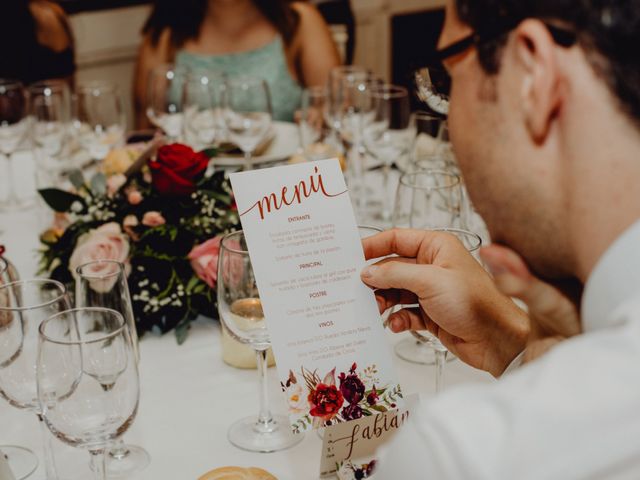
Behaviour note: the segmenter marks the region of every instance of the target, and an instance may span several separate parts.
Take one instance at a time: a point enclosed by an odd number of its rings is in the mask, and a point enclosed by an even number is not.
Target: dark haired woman
[[[72,34],[63,10],[55,3],[45,0],[9,0],[1,3],[3,26],[0,30],[0,77],[17,79],[27,84],[46,79],[57,78],[72,80],[75,70]]]
[[[275,119],[292,121],[295,110],[299,107],[302,88],[310,86],[325,85],[331,69],[339,64],[339,56],[327,26],[315,7],[305,3],[278,0],[156,0],[154,9],[144,28],[145,37],[139,53],[135,82],[135,96],[139,127],[146,123],[143,116],[148,74],[151,69],[166,62],[194,68],[205,68],[224,72],[230,75],[243,74],[258,76],[266,80],[270,88]]]

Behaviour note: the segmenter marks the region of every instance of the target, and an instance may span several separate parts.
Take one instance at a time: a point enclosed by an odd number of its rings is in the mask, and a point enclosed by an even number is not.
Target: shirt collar
[[[606,327],[612,321],[611,315],[617,307],[640,291],[640,220],[635,223],[613,242],[598,261],[586,283],[582,299],[582,322],[584,331],[594,330]]]

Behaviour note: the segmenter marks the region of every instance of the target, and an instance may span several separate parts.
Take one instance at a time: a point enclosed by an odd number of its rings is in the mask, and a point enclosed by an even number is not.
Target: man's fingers
[[[394,289],[389,290],[377,290],[375,293],[378,307],[381,314],[390,308],[400,304],[407,305],[419,303],[416,295],[406,290]]]
[[[424,312],[418,307],[407,307],[392,313],[389,317],[387,323],[390,329],[395,333],[411,330],[419,331],[422,330],[428,330],[430,326],[433,328],[433,322],[425,316]]]
[[[442,233],[423,230],[401,229],[392,229],[364,239],[362,241],[366,259],[379,258],[395,254],[403,257],[416,258],[421,249],[426,252],[431,241],[438,237]]]
[[[364,283],[373,288],[387,290],[391,289],[408,290],[421,298],[425,296],[431,282],[436,280],[433,277],[433,269],[439,268],[429,265],[420,265],[396,258],[388,258],[365,268],[361,273],[361,278]]]

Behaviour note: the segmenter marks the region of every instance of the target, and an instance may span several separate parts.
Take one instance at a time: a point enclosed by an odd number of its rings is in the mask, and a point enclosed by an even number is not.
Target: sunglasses
[[[496,39],[516,28],[519,22],[499,26],[485,30],[481,32],[474,32],[455,42],[450,45],[436,51],[434,60],[440,63],[452,57],[460,54],[472,47],[478,47]],[[575,32],[546,23],[543,23],[550,33],[555,43],[563,47],[568,48],[574,45],[577,41],[577,36]]]

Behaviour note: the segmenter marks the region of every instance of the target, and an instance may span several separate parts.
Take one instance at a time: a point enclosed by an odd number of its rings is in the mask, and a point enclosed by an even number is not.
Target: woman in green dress
[[[135,100],[138,127],[148,126],[144,113],[148,73],[155,67],[168,62],[189,67],[210,69],[231,75],[240,74],[257,76],[265,79],[270,88],[275,120],[292,121],[299,104],[303,88],[326,84],[331,69],[341,63],[328,26],[314,6],[303,2],[290,2],[286,0],[156,0],[153,10],[143,30],[144,38],[137,60],[135,83]]]

